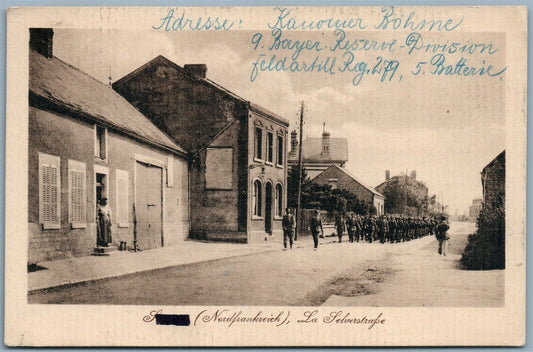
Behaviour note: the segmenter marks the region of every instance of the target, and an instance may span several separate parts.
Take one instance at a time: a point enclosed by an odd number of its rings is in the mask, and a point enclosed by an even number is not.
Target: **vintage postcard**
[[[5,344],[13,346],[517,346],[525,344],[527,8],[523,7],[279,7],[10,8],[7,15],[7,43]]]

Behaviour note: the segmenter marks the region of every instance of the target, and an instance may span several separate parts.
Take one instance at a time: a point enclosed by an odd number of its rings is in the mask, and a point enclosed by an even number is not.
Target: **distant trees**
[[[418,215],[425,214],[426,210],[427,204],[422,204],[416,196],[405,184],[400,182],[396,179],[391,179],[385,186],[382,193],[385,197],[385,212],[391,214],[401,214]]]
[[[359,199],[356,195],[346,190],[340,189],[334,189],[329,185],[317,185],[310,181],[304,168],[302,171],[302,180],[301,207],[307,209],[321,209],[330,212],[354,212],[358,214],[376,214],[376,208],[372,205]],[[288,192],[287,199],[289,208],[297,208],[298,172],[298,167],[292,167],[288,173]]]

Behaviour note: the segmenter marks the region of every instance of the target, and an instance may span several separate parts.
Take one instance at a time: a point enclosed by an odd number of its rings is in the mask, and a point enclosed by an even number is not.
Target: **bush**
[[[469,270],[482,270],[505,269],[505,211],[504,206],[497,206],[493,207],[483,207],[477,220],[478,231],[468,237],[468,243],[462,255],[461,262],[464,267]]]

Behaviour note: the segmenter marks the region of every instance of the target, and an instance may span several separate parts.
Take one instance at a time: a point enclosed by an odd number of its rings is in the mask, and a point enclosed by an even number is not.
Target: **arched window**
[[[280,217],[283,216],[283,195],[282,188],[281,184],[277,184],[276,187],[276,200],[275,205],[276,203],[276,209],[275,214]]]
[[[260,181],[256,180],[254,183],[253,196],[253,215],[256,216],[262,216],[261,200],[262,198],[262,186]]]

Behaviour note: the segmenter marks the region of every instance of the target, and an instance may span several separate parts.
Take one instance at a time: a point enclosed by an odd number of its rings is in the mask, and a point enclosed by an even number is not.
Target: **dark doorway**
[[[265,231],[270,235],[272,235],[272,184],[269,182],[267,182],[265,192]]]

